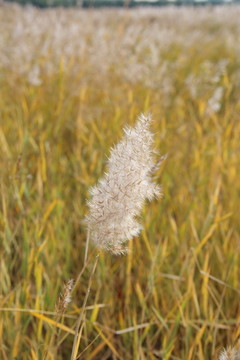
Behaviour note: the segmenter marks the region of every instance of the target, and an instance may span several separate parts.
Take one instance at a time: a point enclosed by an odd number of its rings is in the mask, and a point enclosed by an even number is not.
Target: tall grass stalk
[[[118,255],[126,253],[127,249],[123,244],[138,234],[141,228],[135,218],[140,215],[143,204],[146,199],[151,200],[155,197],[161,194],[160,187],[153,182],[152,177],[154,171],[156,171],[162,160],[156,164],[154,161],[153,135],[150,129],[150,125],[152,121],[150,115],[145,116],[141,115],[133,128],[127,127],[124,128],[124,137],[111,151],[107,164],[107,171],[98,184],[90,189],[92,197],[88,204],[90,210],[88,215],[85,220],[88,226],[85,252],[84,259],[84,266],[86,265],[90,237],[98,248],[110,251],[113,255]],[[83,306],[76,324],[74,340],[72,351],[71,360],[76,360],[80,343],[83,326],[83,320],[84,314],[99,256],[98,254],[91,272],[87,291],[84,299]]]

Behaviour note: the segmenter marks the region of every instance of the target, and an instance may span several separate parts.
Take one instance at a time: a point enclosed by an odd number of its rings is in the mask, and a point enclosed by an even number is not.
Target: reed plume
[[[117,255],[127,253],[126,242],[139,234],[141,227],[137,219],[140,214],[145,200],[150,200],[161,195],[161,187],[154,182],[152,178],[153,173],[164,158],[161,158],[157,165],[154,160],[154,155],[156,152],[153,147],[153,134],[150,129],[151,119],[150,115],[140,115],[134,127],[124,127],[124,138],[112,149],[107,162],[107,171],[102,179],[95,186],[90,189],[91,198],[88,203],[89,213],[85,218],[92,241],[100,248],[107,250]]]
[[[237,346],[231,347],[233,348],[229,347],[228,349],[222,351],[220,355],[219,360],[240,360],[240,341],[239,339],[236,345]]]

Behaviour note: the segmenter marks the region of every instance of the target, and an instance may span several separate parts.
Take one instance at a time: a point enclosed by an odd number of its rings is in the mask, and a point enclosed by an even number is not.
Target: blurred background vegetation
[[[73,6],[90,8],[93,7],[125,7],[148,6],[178,5],[176,6],[185,5],[195,6],[204,5],[214,5],[235,4],[239,3],[240,5],[240,0],[4,0],[10,2],[14,2],[22,5],[31,4],[35,6],[42,7],[54,7],[58,6],[69,7],[73,7]]]

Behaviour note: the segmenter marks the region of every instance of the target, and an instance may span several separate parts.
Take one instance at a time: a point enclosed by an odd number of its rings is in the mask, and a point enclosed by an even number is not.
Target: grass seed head
[[[62,294],[60,294],[56,308],[56,312],[60,314],[63,314],[66,310],[72,300],[72,299],[71,295],[74,283],[74,281],[75,280],[71,279],[64,285],[64,289]]]
[[[89,209],[89,213],[86,219],[90,232],[91,239],[100,248],[111,251],[114,254],[122,254],[127,252],[126,242],[139,234],[141,227],[136,218],[140,213],[145,200],[152,200],[161,194],[161,187],[155,183],[152,178],[153,173],[156,169],[156,165],[154,160],[153,135],[150,129],[151,117],[147,116],[141,115],[136,123],[134,127],[124,127],[124,138],[112,149],[107,164],[107,171],[98,184],[90,189],[91,199],[88,203]]]
[[[237,346],[232,347],[232,348],[230,347],[226,349],[223,350],[220,355],[219,360],[240,360],[240,341],[239,339],[236,345]]]

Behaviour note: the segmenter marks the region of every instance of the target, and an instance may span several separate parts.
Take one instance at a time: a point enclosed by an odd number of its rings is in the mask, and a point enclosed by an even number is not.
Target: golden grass
[[[76,323],[88,286],[88,280],[95,256],[94,248],[90,248],[89,265],[83,273],[73,295],[73,301],[59,324],[54,319],[55,306],[64,283],[71,278],[76,279],[84,264],[86,230],[81,221],[85,214],[89,188],[103,173],[106,156],[111,145],[120,138],[123,125],[134,122],[140,112],[151,111],[155,120],[156,146],[162,154],[168,153],[168,159],[156,176],[163,185],[164,199],[146,205],[143,217],[144,229],[140,237],[128,245],[132,251],[125,257],[115,257],[101,252],[87,304],[90,308],[85,312],[79,354],[81,359],[163,359],[205,360],[217,358],[220,349],[233,343],[240,334],[239,294],[240,228],[239,222],[240,168],[239,144],[240,134],[240,91],[238,77],[239,61],[227,47],[219,47],[215,37],[199,56],[199,44],[195,44],[188,56],[181,56],[182,62],[173,75],[173,88],[167,99],[161,86],[147,86],[142,82],[127,81],[112,70],[103,74],[88,73],[88,80],[81,85],[82,72],[75,77],[71,76],[71,65],[63,72],[60,63],[56,74],[44,77],[41,85],[35,86],[28,83],[24,77],[7,70],[1,72],[0,103],[0,194],[1,198],[0,219],[1,252],[0,265],[0,359],[54,359],[57,350],[57,359],[70,359]],[[222,56],[229,59],[229,65],[218,81],[224,93],[221,109],[217,112],[207,112],[208,94],[201,79],[199,95],[193,99],[186,85],[186,77],[191,73],[200,73],[202,61],[216,61]],[[49,346],[51,337],[57,326],[58,330],[57,342],[54,349]],[[165,58],[174,56],[174,49]]]

